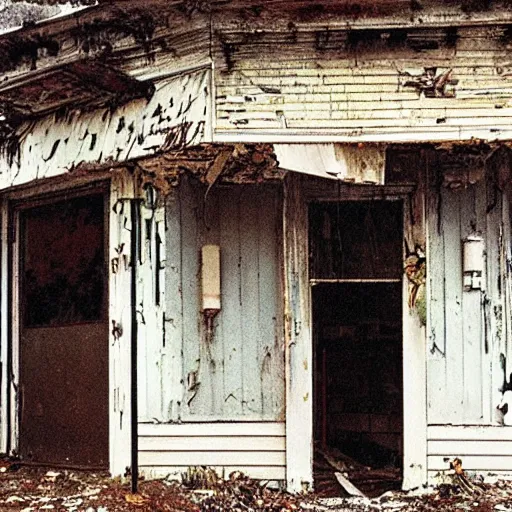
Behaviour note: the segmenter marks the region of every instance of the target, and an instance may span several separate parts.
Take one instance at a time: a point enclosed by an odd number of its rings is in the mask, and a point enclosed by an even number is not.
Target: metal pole
[[[137,388],[138,379],[137,368],[137,359],[138,355],[137,346],[138,339],[137,326],[137,299],[136,295],[137,285],[137,273],[139,238],[140,205],[138,199],[131,199],[131,246],[130,255],[132,268],[131,269],[131,492],[135,494],[138,490],[138,411]]]

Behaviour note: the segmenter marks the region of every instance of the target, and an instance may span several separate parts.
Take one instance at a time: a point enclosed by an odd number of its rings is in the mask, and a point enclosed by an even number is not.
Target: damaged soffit
[[[155,88],[150,81],[138,80],[107,62],[101,52],[109,42],[132,40],[141,44],[149,37],[144,31],[147,27],[133,11],[122,12],[123,16],[108,7],[106,12],[97,15],[83,12],[60,18],[42,19],[40,24],[29,18],[21,29],[0,34],[0,131],[2,140],[15,135],[17,129],[23,121],[35,119],[54,112],[75,108],[115,107],[136,98],[151,97]],[[95,43],[96,39],[103,41],[101,48],[92,47],[89,51],[87,46]],[[74,46],[68,47],[73,40]]]
[[[0,85],[0,103],[8,106],[21,117],[29,118],[42,116],[67,106],[79,107],[86,106],[99,106],[111,104],[121,104],[133,99],[141,97],[150,97],[154,91],[154,86],[148,82],[141,82],[121,72],[106,66],[97,61],[83,60],[40,72],[34,72],[28,77],[10,81],[4,85]]]
[[[7,116],[6,106],[16,116],[41,116],[63,107],[108,106],[151,94],[152,86],[149,81],[150,77],[140,77],[136,72],[140,69],[148,69],[155,60],[155,52],[172,53],[177,43],[173,38],[175,31],[171,30],[169,16],[178,23],[185,15],[175,9],[180,2],[149,0],[142,6],[137,0],[105,3],[64,16],[25,25],[19,30],[0,34],[0,101],[4,107],[1,113]],[[185,36],[179,35],[188,45],[188,28]],[[167,37],[172,38],[172,45],[168,47]]]
[[[134,170],[139,172],[143,183],[149,183],[164,194],[168,193],[171,189],[179,184],[180,177],[184,174],[194,177],[200,182],[210,187],[218,183],[230,184],[246,184],[278,181],[283,179],[286,173],[283,169],[279,168],[272,144],[240,144],[231,145],[217,144],[201,144],[193,147],[170,151],[149,158],[141,159],[134,163]]]
[[[150,183],[156,188],[165,193],[178,184],[182,174],[187,174],[210,187],[217,183],[247,184],[280,181],[290,171],[343,181],[348,183],[371,184],[384,184],[384,173],[386,158],[386,147],[382,145],[314,144],[239,144],[202,144],[194,147],[171,151],[149,158],[138,160],[134,168],[138,170],[144,183]]]

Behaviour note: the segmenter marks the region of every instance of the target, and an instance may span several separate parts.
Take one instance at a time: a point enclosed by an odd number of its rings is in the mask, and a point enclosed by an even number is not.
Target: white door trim
[[[133,196],[133,186],[128,182],[132,179],[120,174],[111,180],[106,192],[106,230],[105,249],[108,253],[108,302],[108,322],[111,327],[113,320],[123,323],[123,337],[116,342],[110,334],[109,346],[109,466],[112,476],[123,475],[130,464],[131,431],[130,426],[130,386],[131,382],[130,349],[130,308],[126,301],[126,289],[130,290],[131,274],[131,267],[128,260],[115,275],[112,271],[112,258],[120,256],[117,250],[122,244],[129,250],[129,228],[123,220],[130,215],[128,200]],[[17,384],[19,377],[18,355],[19,347],[17,304],[19,303],[18,295],[19,239],[19,212],[11,200],[36,199],[49,192],[47,184],[4,194],[1,199],[1,277],[0,288],[2,300],[0,302],[0,359],[2,366],[2,374],[0,388],[2,408],[0,410],[0,450],[5,453],[9,448],[10,454],[17,453],[19,428],[18,417]],[[60,186],[55,186],[52,192],[69,190],[73,193],[80,193],[80,188],[84,188],[84,181],[72,185],[68,183]],[[122,212],[117,208],[114,213],[113,206],[118,201],[126,203]],[[10,376],[8,367],[9,351],[11,351],[12,371]],[[13,296],[9,302],[9,292]],[[6,406],[10,397],[10,407]]]
[[[289,491],[298,492],[312,484],[313,472],[313,404],[312,395],[313,369],[312,360],[313,328],[311,317],[310,285],[308,271],[308,202],[301,194],[301,180],[293,176],[285,185],[285,210],[284,214],[286,307],[287,331],[286,385],[287,389],[286,412],[287,482]],[[403,338],[403,438],[404,442],[403,473],[403,489],[417,488],[427,482],[427,410],[426,387],[426,330],[420,323],[416,313],[410,310],[408,303],[408,280],[403,276],[403,296],[402,300],[403,316],[402,334]],[[410,195],[386,196],[390,200],[402,200],[404,219],[403,234],[407,233],[410,226],[409,211]],[[368,199],[368,193],[366,189],[360,199]],[[344,199],[333,195],[332,200]],[[349,200],[357,200],[352,194]]]

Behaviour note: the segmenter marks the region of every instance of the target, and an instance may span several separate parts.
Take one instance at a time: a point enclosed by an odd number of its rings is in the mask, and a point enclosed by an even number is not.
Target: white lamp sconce
[[[202,247],[202,310],[205,311],[211,310],[219,312],[221,308],[220,269],[220,247],[217,245],[206,245]]]
[[[206,338],[208,342],[212,340],[213,326],[213,321],[215,317],[221,310],[221,277],[220,254],[220,247],[217,245],[204,245],[201,250],[201,266],[202,288],[202,310],[206,331]]]
[[[485,265],[485,248],[484,239],[478,233],[470,236],[463,240],[463,283],[465,291],[478,290],[482,290],[484,286],[483,278]]]

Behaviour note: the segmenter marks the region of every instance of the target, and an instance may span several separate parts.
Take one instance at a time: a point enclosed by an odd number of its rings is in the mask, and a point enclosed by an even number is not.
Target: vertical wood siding
[[[212,189],[205,197],[206,188],[191,185],[185,178],[179,188],[167,199],[165,238],[165,309],[162,295],[161,308],[148,313],[156,327],[152,334],[146,336],[147,349],[145,362],[146,368],[140,369],[147,382],[145,402],[140,417],[141,421],[173,422],[178,421],[226,421],[254,420],[279,421],[284,419],[284,374],[283,317],[281,301],[280,234],[281,207],[279,190],[275,187],[260,186],[238,186]],[[219,244],[221,252],[221,287],[222,309],[214,320],[210,335],[201,313],[200,250],[204,244]],[[152,269],[141,281],[145,289],[155,287],[151,282]],[[150,302],[155,294],[153,289],[147,298]],[[159,231],[163,233],[164,227],[160,224]]]
[[[139,235],[141,245],[138,257],[137,272],[137,317],[138,339],[138,391],[139,417],[161,418],[164,413],[165,379],[170,373],[167,349],[164,338],[165,328],[165,273],[166,250],[165,240],[166,232],[164,199],[154,195],[156,203],[145,193],[140,202],[140,231]]]
[[[505,376],[499,360],[503,355],[507,360],[507,376],[512,369],[507,314],[510,298],[507,292],[510,280],[510,220],[507,194],[500,191],[496,180],[500,169],[509,165],[508,158],[504,161],[499,154],[488,162],[486,178],[464,189],[452,190],[442,187],[438,190],[431,189],[428,200],[429,266],[428,280],[430,305],[428,342],[428,424],[474,425],[483,424],[491,425],[496,422],[495,409],[500,400]],[[486,261],[485,290],[463,291],[462,240],[476,231],[480,232],[485,239]]]
[[[253,478],[285,481],[284,364],[282,310],[280,299],[280,243],[281,195],[278,188],[263,186],[238,186],[214,189],[205,196],[206,188],[192,185],[184,178],[179,188],[154,210],[141,205],[143,246],[138,270],[139,312],[139,460],[142,473],[149,477],[169,475],[178,478],[192,466],[214,467],[219,475],[227,477],[233,470],[240,470]],[[215,319],[212,335],[208,335],[201,313],[200,253],[204,244],[219,244],[221,249],[221,311]]]

